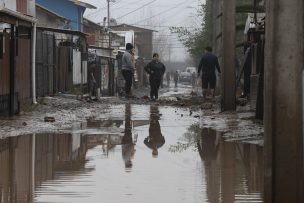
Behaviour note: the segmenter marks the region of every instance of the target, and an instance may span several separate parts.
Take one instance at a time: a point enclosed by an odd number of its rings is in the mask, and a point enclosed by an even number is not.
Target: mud
[[[243,106],[239,107],[237,112],[233,113],[220,113],[220,97],[204,99],[198,94],[193,94],[194,90],[191,86],[182,86],[177,88],[165,88],[160,90],[160,99],[156,102],[149,101],[147,96],[143,96],[139,98],[128,99],[116,97],[102,97],[100,101],[88,101],[84,99],[80,100],[72,95],[65,95],[61,94],[60,96],[44,98],[43,103],[33,112],[27,113],[21,112],[21,116],[17,116],[9,119],[3,117],[0,121],[0,138],[34,133],[69,132],[73,125],[85,122],[89,119],[113,119],[117,118],[122,119],[123,115],[122,110],[126,104],[136,104],[140,106],[146,106],[153,105],[167,107],[174,109],[176,114],[181,118],[187,115],[199,121],[202,128],[210,128],[224,133],[223,137],[229,141],[237,141],[253,143],[263,145],[263,128],[262,124],[255,122],[253,113],[249,111],[247,106]],[[150,89],[141,89],[141,92],[134,92],[138,95],[145,95]],[[45,122],[47,118],[52,118],[52,122]],[[181,113],[180,110],[185,110],[187,113]]]

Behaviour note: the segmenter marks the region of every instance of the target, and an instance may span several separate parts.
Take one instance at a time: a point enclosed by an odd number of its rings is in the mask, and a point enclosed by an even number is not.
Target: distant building
[[[87,43],[92,46],[105,47],[109,47],[109,40],[108,33],[106,32],[104,27],[88,19],[84,18],[84,24],[83,22],[84,29],[84,33],[88,34],[87,35]]]
[[[86,9],[96,9],[96,7],[90,4],[86,3],[76,0],[36,0],[36,4],[37,3],[45,8],[66,18],[70,21],[70,25],[72,30],[79,31],[83,32],[83,15]]]
[[[133,32],[134,34],[133,38],[134,42],[130,41],[131,39],[125,39],[125,43],[129,43],[130,42],[135,44],[136,53],[139,57],[146,58],[152,58],[153,45],[153,34],[154,30],[143,28],[138,27],[125,24],[120,24],[122,25],[111,26],[112,32],[115,33],[123,35],[124,32],[127,33]],[[112,43],[114,46],[115,42],[113,39]],[[121,41],[123,39],[119,38],[117,40]]]

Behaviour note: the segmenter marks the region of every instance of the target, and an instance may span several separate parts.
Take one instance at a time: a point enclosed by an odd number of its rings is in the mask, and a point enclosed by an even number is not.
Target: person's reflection
[[[125,128],[124,135],[122,139],[122,157],[124,161],[125,165],[125,168],[128,169],[132,168],[133,165],[132,160],[134,158],[135,150],[135,145],[133,141],[132,132],[131,110],[131,106],[130,104],[126,104],[125,109]]]
[[[150,106],[150,120],[149,135],[146,139],[145,137],[144,143],[148,148],[152,149],[152,156],[156,158],[158,155],[158,148],[162,147],[164,145],[165,141],[165,139],[161,132],[159,121],[160,117],[159,118],[159,113],[158,106]]]
[[[198,151],[204,163],[206,176],[207,192],[208,199],[210,203],[218,203],[220,200],[220,177],[219,170],[220,172],[220,167],[216,160],[217,160],[218,155],[219,151],[219,141],[218,143],[216,132],[207,128],[203,128],[201,132],[200,140],[199,138],[198,141]]]

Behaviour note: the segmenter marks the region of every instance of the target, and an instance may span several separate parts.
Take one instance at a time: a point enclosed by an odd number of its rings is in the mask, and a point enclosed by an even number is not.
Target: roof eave
[[[1,8],[0,9],[0,13],[3,13],[16,18],[23,21],[31,23],[36,23],[37,21],[37,19],[33,17],[25,15],[19,12],[8,9],[8,8],[3,7]]]
[[[77,5],[78,5],[85,8],[92,9],[96,9],[98,8],[93,5],[85,2],[84,2],[77,0],[68,0],[70,1]]]

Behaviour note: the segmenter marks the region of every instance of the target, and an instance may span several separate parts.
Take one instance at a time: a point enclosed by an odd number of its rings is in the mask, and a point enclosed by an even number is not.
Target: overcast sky
[[[198,22],[197,18],[195,17],[197,5],[205,0],[115,0],[115,2],[111,2],[110,7],[111,18],[115,18],[117,20],[118,24],[125,23],[141,27],[144,27],[159,31],[158,33],[162,35],[170,35],[169,28],[171,26],[183,26],[191,28],[196,26]],[[85,14],[85,17],[95,22],[100,23],[104,20],[102,19],[107,16],[107,0],[81,0],[97,7],[95,10],[88,9]],[[175,35],[171,35],[170,39],[173,49],[171,59],[180,61],[185,59],[186,52],[182,44],[179,43]]]

